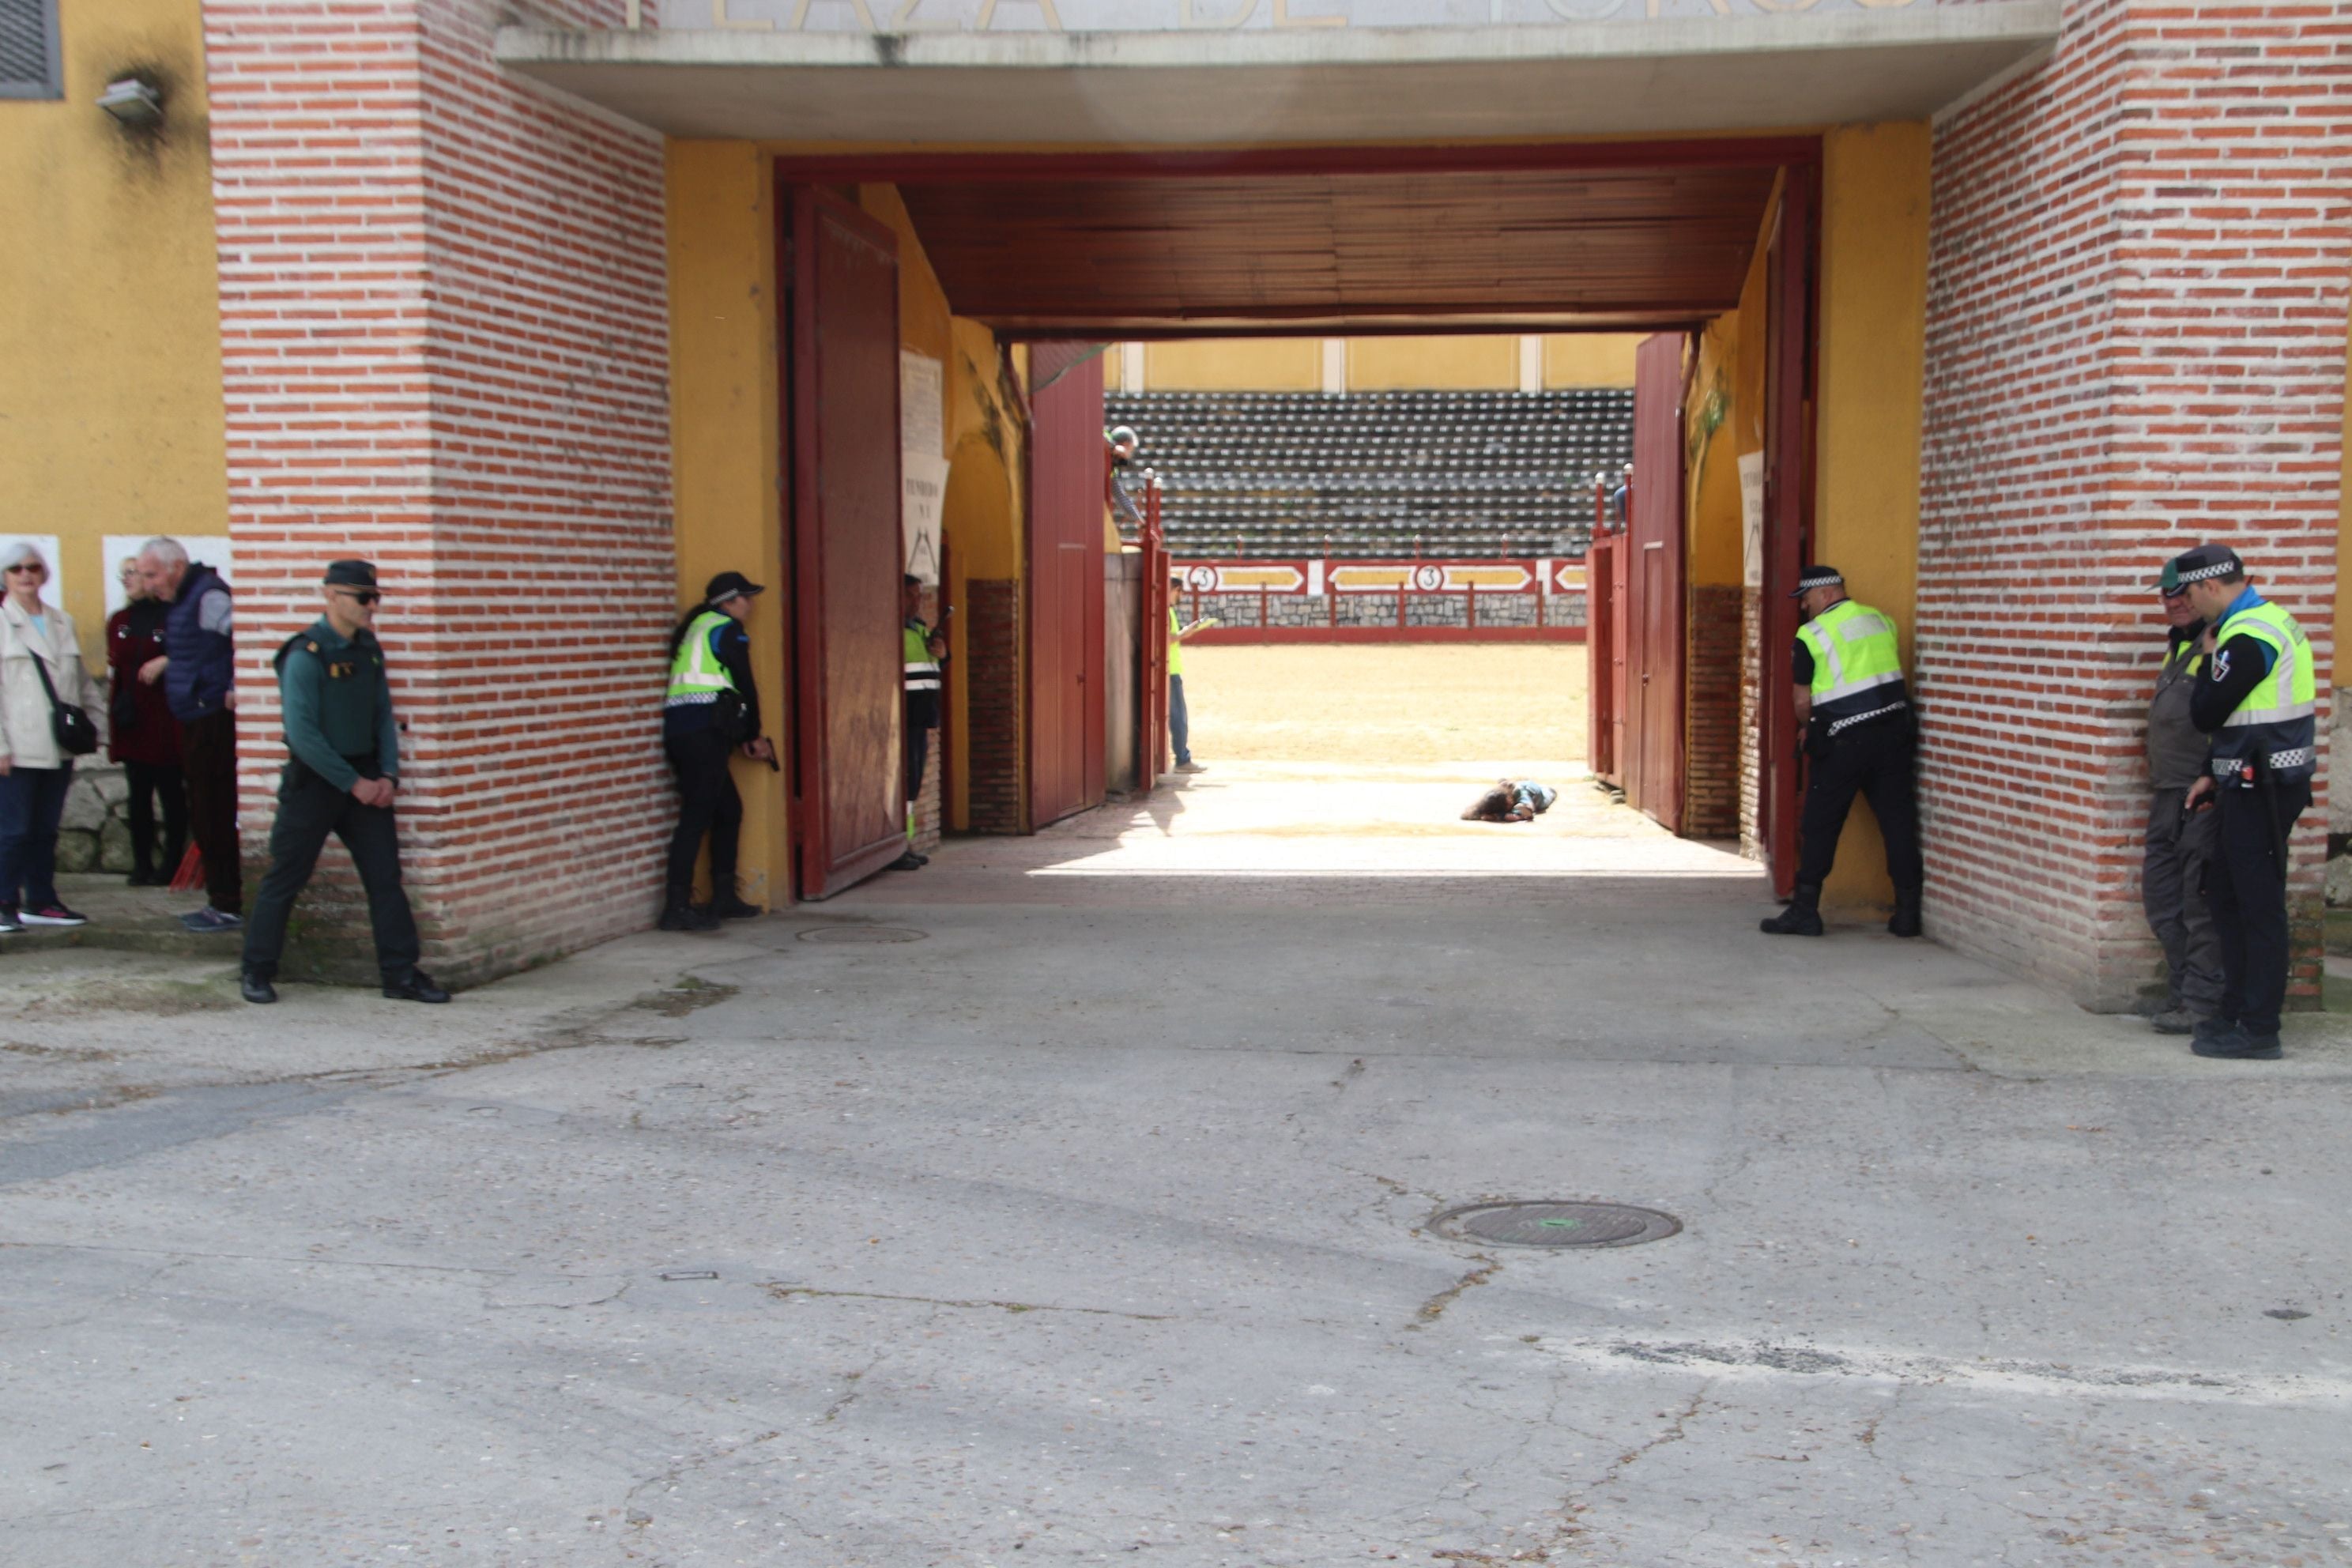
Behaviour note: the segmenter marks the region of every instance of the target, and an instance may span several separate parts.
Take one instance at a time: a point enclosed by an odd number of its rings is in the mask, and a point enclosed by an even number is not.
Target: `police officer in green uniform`
[[[1867,797],[1881,831],[1896,899],[1887,930],[1900,938],[1919,936],[1923,864],[1918,841],[1914,776],[1916,729],[1893,618],[1847,598],[1842,576],[1833,567],[1804,567],[1795,595],[1804,616],[1792,655],[1796,711],[1806,727],[1811,774],[1801,817],[1801,854],[1794,899],[1780,915],[1761,921],[1765,933],[1820,936],[1824,931],[1817,904],[1855,794]]]
[[[2307,637],[2293,617],[2255,592],[2236,552],[2210,543],[2183,553],[2167,564],[2161,586],[2183,586],[2206,625],[2206,668],[2191,697],[2191,722],[2210,737],[2209,768],[2188,790],[2188,809],[2218,814],[2215,853],[2204,874],[2207,900],[2221,941],[2223,984],[2218,1016],[2196,1023],[2190,1048],[2200,1057],[2277,1060],[2288,973],[2289,925],[2285,901],[2288,837],[2312,799],[2316,763],[2315,673]]]
[[[908,574],[902,580],[902,638],[907,849],[890,867],[894,870],[915,870],[929,862],[915,847],[919,801],[927,763],[930,731],[939,728],[942,693],[941,662],[946,657],[946,638],[921,619],[921,581]]]
[[[401,880],[394,810],[399,741],[383,650],[371,629],[381,595],[373,563],[357,559],[331,562],[324,576],[325,616],[283,644],[276,655],[285,735],[292,754],[283,771],[270,846],[271,866],[247,919],[241,993],[248,1003],[277,1002],[274,982],[290,912],[330,833],[341,840],[359,871],[367,898],[384,997],[437,1005],[450,998],[418,965],[419,936]]]

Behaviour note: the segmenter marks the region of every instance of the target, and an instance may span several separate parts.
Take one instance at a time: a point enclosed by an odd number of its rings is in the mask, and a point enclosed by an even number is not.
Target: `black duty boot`
[[[1792,900],[1779,916],[1767,919],[1759,922],[1759,929],[1767,934],[1794,934],[1818,937],[1823,934],[1824,927],[1818,911],[1819,886],[1801,884],[1795,889]]]
[[[1896,889],[1895,909],[1887,926],[1888,932],[1899,938],[1916,938],[1922,934],[1921,915],[1921,889],[1915,888],[1908,889]]]
[[[441,987],[423,970],[414,970],[404,981],[383,984],[382,993],[385,998],[433,1005],[445,1004],[450,1000],[450,993]]]
[[[764,914],[765,910],[751,904],[737,896],[730,894],[716,900],[710,907],[713,913],[721,920],[737,920],[755,918]]]
[[[719,917],[707,909],[696,906],[682,899],[673,899],[667,905],[658,923],[659,929],[666,931],[692,932],[704,932],[719,930],[720,923]]]
[[[266,1005],[277,1003],[279,999],[273,984],[272,977],[258,971],[244,971],[241,976],[240,993],[244,1000],[250,1004]]]

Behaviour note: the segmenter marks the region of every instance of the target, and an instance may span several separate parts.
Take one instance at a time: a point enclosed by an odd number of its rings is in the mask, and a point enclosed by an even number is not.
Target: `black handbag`
[[[69,756],[86,755],[97,750],[100,741],[96,725],[82,708],[65,705],[59,700],[44,659],[37,650],[28,652],[50,702],[53,736],[61,752]]]

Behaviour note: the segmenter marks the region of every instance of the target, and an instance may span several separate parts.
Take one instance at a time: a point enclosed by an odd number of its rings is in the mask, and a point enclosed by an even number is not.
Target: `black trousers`
[[[729,765],[733,748],[717,727],[667,740],[664,750],[675,775],[679,796],[679,814],[668,851],[666,881],[667,901],[674,905],[690,902],[696,860],[706,835],[709,839],[711,876],[715,898],[722,902],[736,892],[736,873],[742,807]]]
[[[204,861],[208,904],[224,914],[243,913],[241,852],[236,825],[236,758],[235,713],[223,710],[181,725],[183,769],[186,788],[190,827]]]
[[[2218,847],[2205,874],[2206,897],[2219,938],[2223,978],[2220,1016],[2237,1021],[2250,1036],[2276,1035],[2287,986],[2289,929],[2285,900],[2286,865],[2283,842],[2312,799],[2308,783],[2275,785],[2273,804],[2267,805],[2260,789],[2227,788],[2218,791]]]
[[[128,786],[129,828],[135,873],[144,878],[159,872],[165,879],[175,874],[184,855],[189,822],[188,802],[179,765],[130,762],[123,763]],[[160,861],[156,856],[156,808],[160,801],[163,835]]]
[[[267,978],[276,974],[293,904],[312,874],[319,853],[331,833],[351,854],[365,890],[380,973],[384,985],[401,985],[415,973],[421,952],[417,930],[401,880],[394,809],[363,805],[298,762],[285,768],[270,843],[270,862],[246,927],[244,967]],[[361,768],[364,776],[376,776],[373,767]]]
[[[1841,832],[1857,793],[1868,800],[1884,838],[1890,877],[1898,893],[1921,888],[1925,873],[1919,847],[1914,779],[1914,728],[1906,719],[1853,729],[1829,743],[1826,754],[1814,757],[1801,817],[1801,845],[1797,882],[1816,887],[1825,882],[1832,869]]]

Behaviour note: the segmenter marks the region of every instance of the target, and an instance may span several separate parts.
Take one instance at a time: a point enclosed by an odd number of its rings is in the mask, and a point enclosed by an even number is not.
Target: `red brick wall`
[[[1738,824],[1742,855],[1762,860],[1766,854],[1761,837],[1760,802],[1762,791],[1760,739],[1762,723],[1761,651],[1763,616],[1760,588],[1743,588],[1741,595],[1741,652],[1738,728],[1740,742]]]
[[[1945,114],[1936,131],[1917,637],[1930,931],[2060,984],[2094,1005],[2122,1005],[2156,969],[2137,904],[2137,831],[2144,814],[2141,707],[2160,646],[2147,585],[2162,558],[2206,537],[2232,542],[2329,658],[2352,192],[2352,16],[2325,0],[2273,5],[2073,0],[2057,53],[2045,67]],[[2325,805],[2298,834],[2294,899],[2315,913]]]
[[[1739,586],[1694,585],[1688,590],[1687,624],[1689,634],[1685,675],[1685,776],[1683,832],[1687,837],[1729,839],[1739,837],[1741,817],[1742,689],[1742,590]]]
[[[427,964],[448,979],[475,980],[648,923],[657,897],[657,854],[672,808],[656,742],[663,637],[673,611],[660,139],[568,106],[499,73],[488,58],[497,0],[205,0],[231,515],[239,581],[240,727],[248,849],[265,842],[279,742],[265,650],[311,616],[322,561],[359,553],[379,562],[393,594],[381,623],[406,731],[402,827],[407,876],[427,937]],[[615,25],[624,0],[557,0],[536,7],[545,22]]]
[[[1024,829],[1021,775],[1022,742],[1020,696],[1021,652],[1020,584],[1016,581],[973,579],[967,582],[967,658],[969,786],[969,827],[976,833],[1019,833]]]

